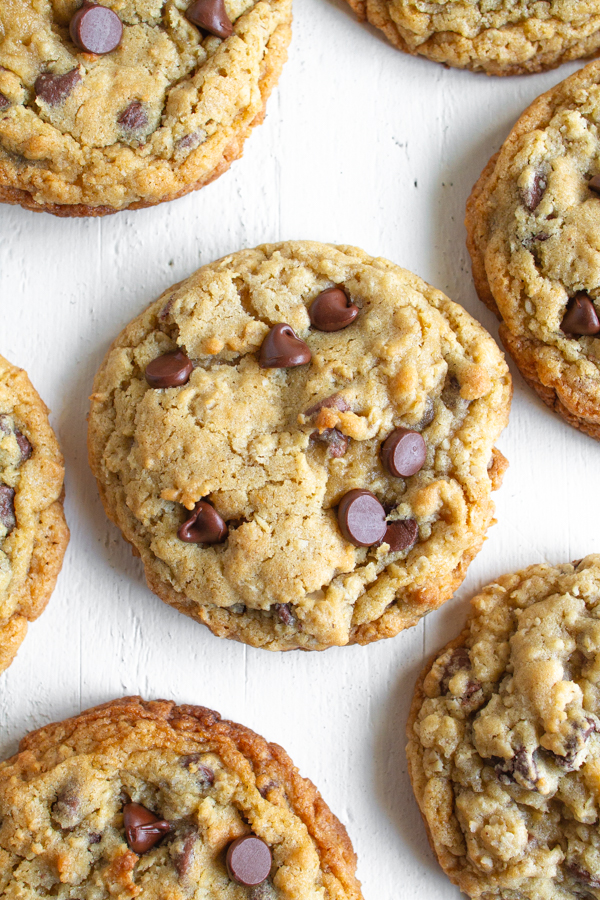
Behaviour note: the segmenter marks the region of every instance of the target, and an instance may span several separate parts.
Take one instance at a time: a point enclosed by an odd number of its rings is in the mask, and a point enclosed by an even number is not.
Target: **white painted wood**
[[[578,67],[574,64],[540,76],[494,79],[456,71],[404,55],[387,45],[375,30],[358,24],[343,0],[296,0],[294,36],[289,60],[262,127],[249,140],[244,158],[215,184],[172,204],[100,220],[61,220],[8,207],[0,207],[0,353],[25,368],[48,405],[67,460],[67,510],[72,539],[58,587],[43,617],[33,625],[16,661],[0,681],[0,759],[12,753],[24,732],[111,698],[134,692],[210,706],[284,746],[348,827],[356,849],[366,899],[387,900],[458,898],[434,861],[409,787],[404,752],[404,727],[414,680],[425,658],[460,630],[470,594],[497,575],[539,561],[562,562],[598,549],[599,445],[555,418],[516,377],[511,423],[499,445],[512,464],[497,500],[497,522],[456,597],[410,632],[366,648],[333,649],[321,654],[270,654],[219,640],[154,597],[145,586],[140,565],[103,514],[86,460],[85,420],[93,375],[111,340],[125,324],[164,289],[202,264],[236,249],[271,240],[305,238],[353,244],[406,266],[458,300],[496,336],[495,318],[478,302],[472,285],[463,224],[464,204],[473,183],[525,105]]]

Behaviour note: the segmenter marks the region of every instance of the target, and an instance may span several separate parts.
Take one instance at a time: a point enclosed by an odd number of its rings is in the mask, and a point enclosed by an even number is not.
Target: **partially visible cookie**
[[[347,0],[359,16],[382,30],[391,42],[405,52],[426,57],[450,66],[481,71],[491,75],[511,75],[537,72],[554,67],[566,61],[595,55],[600,47],[600,11],[596,0],[552,0],[546,3],[535,0],[435,0]]]
[[[418,681],[407,729],[410,776],[432,846],[441,865],[453,882],[472,898],[526,900],[579,900],[598,896],[600,888],[600,835],[597,828],[600,809],[600,554],[560,566],[537,565],[500,579],[484,588],[472,601],[471,615],[462,634],[439,653]]]
[[[240,725],[222,720],[217,712],[201,707],[129,697],[91,709],[76,717],[29,734],[22,740],[19,754],[0,764],[0,884],[5,897],[96,900],[107,897],[182,900],[199,896],[221,900],[362,900],[360,885],[355,876],[356,857],[346,831],[309,780],[302,778],[283,749]]]
[[[39,2],[26,0],[0,4],[0,202],[15,203],[35,211],[47,211],[59,216],[101,216],[121,210],[146,207],[182,196],[215,180],[238,158],[253,127],[263,121],[266,103],[285,62],[291,34],[291,0],[123,0]]]
[[[493,519],[492,490],[499,486],[507,463],[493,445],[508,419],[512,385],[504,358],[489,334],[459,306],[403,268],[354,248],[290,241],[236,253],[204,267],[158,299],[118,336],[96,375],[89,419],[89,455],[105,509],[143,560],[149,586],[159,597],[220,635],[272,650],[321,649],[393,636],[448,599],[461,582]]]
[[[545,402],[571,424],[600,440],[600,252],[597,240],[600,229],[600,62],[593,62],[536,100],[519,119],[498,154],[491,159],[473,190],[467,206],[466,226],[476,288],[482,301],[501,318],[500,337],[525,378]]]
[[[9,666],[26,634],[28,622],[37,618],[44,609],[53,590],[61,567],[69,536],[63,512],[63,457],[48,419],[48,411],[23,370],[16,367],[0,356],[0,673]]]

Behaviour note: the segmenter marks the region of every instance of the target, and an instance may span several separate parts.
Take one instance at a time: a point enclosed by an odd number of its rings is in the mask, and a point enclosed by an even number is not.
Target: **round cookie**
[[[482,301],[501,318],[500,336],[525,379],[546,403],[571,424],[597,439],[600,435],[600,263],[596,237],[600,226],[600,134],[600,62],[593,62],[536,100],[518,121],[498,154],[490,160],[468,200],[466,225],[476,287]]]
[[[100,216],[126,209],[138,209],[176,198],[213,181],[241,156],[245,139],[263,118],[266,102],[285,62],[291,34],[291,0],[191,0],[103,0],[102,5],[76,0],[11,1],[0,5],[0,200],[61,216]]]
[[[596,0],[552,0],[548,3],[531,0],[434,0],[347,0],[358,15],[383,31],[390,42],[405,52],[423,56],[446,65],[486,72],[491,75],[511,75],[537,72],[554,67],[566,61],[596,54],[600,47],[600,13]]]
[[[24,370],[16,368],[0,355],[0,673],[12,662],[27,631],[28,623],[40,615],[50,598],[60,571],[69,536],[63,512],[63,457],[49,422],[47,408],[31,384]]]
[[[203,268],[159,298],[118,336],[96,375],[89,419],[89,455],[106,511],[142,559],[150,588],[162,599],[206,625],[216,634],[274,650],[325,648],[393,636],[454,594],[494,517],[490,491],[499,485],[506,461],[493,445],[508,419],[511,385],[507,365],[492,338],[459,306],[399,266],[354,248],[307,242],[290,242],[238,252]],[[414,436],[403,442],[402,429]]]
[[[600,884],[600,838],[597,825],[600,806],[599,664],[600,656],[600,555],[596,555],[562,566],[537,565],[499,579],[476,595],[465,630],[428,665],[417,685],[407,729],[409,773],[432,846],[444,871],[472,899],[564,900],[596,897]]]
[[[74,898],[143,897],[147,900],[181,900],[202,896],[218,900],[361,900],[362,896],[355,874],[356,857],[345,829],[329,809],[312,783],[300,775],[285,751],[242,726],[221,719],[218,713],[205,708],[130,697],[91,709],[74,718],[45,727],[24,737],[17,755],[0,764],[0,883],[6,896]]]

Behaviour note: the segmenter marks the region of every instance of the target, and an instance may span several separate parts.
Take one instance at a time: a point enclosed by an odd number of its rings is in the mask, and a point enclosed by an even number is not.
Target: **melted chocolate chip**
[[[341,532],[346,540],[358,547],[366,547],[376,545],[384,538],[387,528],[384,509],[382,505],[374,494],[364,489],[354,489],[345,494],[338,507],[338,521]]]
[[[567,310],[561,322],[561,330],[566,334],[570,336],[575,336],[594,335],[600,333],[600,320],[593,303],[590,297],[584,292],[578,292],[569,303]]]
[[[192,361],[179,349],[156,358],[149,363],[145,371],[145,377],[148,384],[154,388],[169,388],[186,384],[193,370]]]
[[[88,837],[88,844],[92,845],[100,843],[102,839],[102,834],[94,832],[91,832]]]
[[[443,696],[449,691],[449,681],[462,669],[470,669],[471,665],[468,650],[462,646],[453,651],[445,667],[440,683],[440,690]]]
[[[588,183],[588,188],[596,193],[600,193],[600,175],[594,175]]]
[[[335,427],[331,429],[326,429],[321,433],[317,431],[312,432],[310,436],[311,441],[322,442],[328,445],[329,456],[336,458],[344,457],[348,447],[350,439]]]
[[[121,41],[123,33],[123,25],[118,15],[106,7],[89,2],[84,2],[83,6],[73,16],[70,23],[70,36],[75,45],[82,51],[98,55],[105,55],[118,47]]]
[[[2,111],[8,108],[11,104],[9,100],[4,94],[0,92],[0,111]]]
[[[272,608],[276,615],[283,624],[289,626],[295,624],[296,618],[293,613],[290,604],[282,604],[279,603],[273,604]]]
[[[201,754],[191,754],[181,758],[181,765],[197,777],[198,781],[205,786],[212,786],[214,783],[214,771],[207,766],[200,763]]]
[[[35,96],[45,103],[50,106],[61,105],[82,79],[78,68],[75,68],[63,75],[43,74],[36,79],[34,86]]]
[[[423,437],[417,432],[399,427],[390,434],[382,446],[381,455],[383,465],[390,474],[396,477],[408,477],[417,473],[423,466],[426,460],[427,450]]]
[[[0,524],[10,533],[16,526],[16,519],[14,505],[15,490],[6,485],[0,483]]]
[[[195,0],[188,8],[185,14],[187,19],[193,24],[205,31],[225,40],[233,34],[233,26],[227,14],[225,7],[224,0]]]
[[[15,429],[15,436],[21,455],[21,464],[31,457],[33,450],[32,446],[27,438],[19,431]]]
[[[533,790],[539,778],[538,768],[534,759],[524,748],[520,748],[515,751],[514,756],[510,759],[506,759],[495,757],[491,759],[495,763],[494,768],[499,780],[505,784],[516,783],[529,790]]]
[[[178,843],[175,854],[174,863],[178,876],[181,878],[185,877],[189,871],[194,861],[195,849],[199,836],[197,831],[194,829],[185,834]]]
[[[574,721],[572,724],[572,730],[565,741],[565,751],[562,755],[549,750],[545,751],[551,756],[554,763],[566,771],[572,771],[576,768],[575,764],[577,756],[584,748],[587,741],[592,734],[598,730],[595,721],[590,718],[585,718],[581,721]]]
[[[409,549],[417,542],[419,532],[417,521],[411,518],[406,520],[400,520],[388,523],[383,541],[390,545],[390,552],[397,552]]]
[[[458,378],[453,374],[447,373],[444,385],[441,394],[441,400],[448,409],[455,409],[458,405],[461,399],[460,394],[461,387]]]
[[[298,337],[289,324],[282,323],[272,327],[264,339],[260,350],[259,365],[263,368],[284,368],[300,366],[310,362],[312,355],[309,346]]]
[[[228,527],[217,511],[207,501],[199,501],[195,506],[192,514],[177,531],[180,540],[190,543],[200,543],[215,544],[224,542],[228,535]]]
[[[268,878],[272,863],[272,857],[271,852],[267,844],[259,838],[253,835],[246,835],[232,842],[227,850],[226,863],[228,872],[231,879],[244,886],[254,886],[262,883]]]
[[[157,844],[171,829],[170,823],[160,819],[142,805],[137,803],[128,803],[123,810],[123,819],[125,831],[125,835],[128,845],[133,852],[139,855],[147,851]]]
[[[598,889],[600,888],[600,874],[596,875],[591,873],[578,862],[574,861],[565,862],[565,868],[573,878],[580,882],[588,885],[593,888]]]
[[[80,808],[80,801],[79,794],[76,787],[69,785],[59,792],[56,800],[51,807],[52,818],[64,829],[68,830],[76,826],[81,819]]]
[[[146,127],[148,123],[148,119],[145,111],[140,101],[137,100],[130,103],[118,118],[118,124],[127,130],[134,131],[142,129]]]
[[[351,302],[344,289],[340,287],[332,287],[324,291],[313,300],[309,309],[309,317],[314,328],[326,332],[332,332],[340,330],[348,326],[355,320],[359,313],[358,307]]]
[[[309,416],[313,416],[324,408],[334,408],[341,412],[349,411],[350,407],[344,398],[338,394],[334,394],[316,403],[305,411],[304,415]]]
[[[522,191],[522,197],[525,207],[531,212],[535,211],[541,200],[547,186],[547,181],[543,174],[539,171],[534,174],[533,179],[529,186]]]
[[[176,142],[176,150],[181,152],[193,150],[206,140],[206,132],[203,130],[199,130],[184,136]]]

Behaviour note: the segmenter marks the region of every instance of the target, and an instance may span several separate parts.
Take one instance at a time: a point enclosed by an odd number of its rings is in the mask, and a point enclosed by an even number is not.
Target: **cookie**
[[[596,236],[600,225],[600,137],[600,62],[592,63],[536,100],[519,119],[498,154],[490,160],[468,200],[466,222],[474,279],[481,300],[501,318],[500,337],[528,384],[533,387],[543,401],[571,424],[599,440],[600,436],[600,265]]]
[[[101,216],[121,210],[146,207],[177,198],[214,180],[241,156],[245,139],[263,118],[266,102],[285,62],[291,34],[291,0],[129,0],[104,0],[103,5],[75,0],[0,3],[0,200],[60,216]]]
[[[558,0],[543,3],[533,0],[456,0],[347,0],[358,16],[382,30],[390,42],[405,52],[426,57],[449,66],[484,72],[491,75],[511,75],[538,72],[554,67],[566,61],[593,55],[600,49],[600,12],[596,1]]]
[[[17,368],[0,356],[0,673],[9,666],[26,634],[28,623],[40,615],[50,598],[60,571],[69,536],[63,512],[63,457],[49,422],[47,408],[31,384],[24,370]]]
[[[491,491],[499,485],[507,461],[493,446],[508,417],[512,383],[503,356],[490,336],[459,306],[406,270],[355,248],[308,242],[288,242],[236,253],[203,268],[159,298],[118,336],[96,375],[89,419],[89,457],[106,511],[143,561],[149,586],[161,599],[208,626],[215,634],[273,650],[320,649],[393,636],[454,594],[494,517]]]
[[[92,708],[76,717],[32,732],[21,741],[19,754],[0,764],[0,881],[4,895],[24,898],[48,896],[86,900],[105,897],[183,900],[202,896],[217,900],[361,900],[360,886],[355,876],[356,858],[345,828],[331,812],[312,783],[300,775],[285,751],[244,727],[222,719],[214,710],[161,700],[145,702],[136,696]]]
[[[597,824],[600,801],[600,733],[598,673],[600,654],[600,554],[561,566],[538,565],[501,578],[484,588],[472,601],[471,615],[462,634],[449,644],[426,669],[418,683],[409,719],[407,751],[411,781],[437,858],[450,879],[472,898],[512,898],[516,900],[578,900],[595,897],[600,886],[600,839]]]

